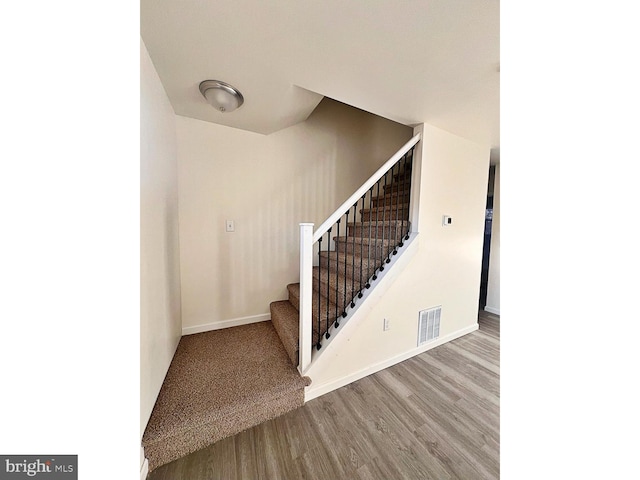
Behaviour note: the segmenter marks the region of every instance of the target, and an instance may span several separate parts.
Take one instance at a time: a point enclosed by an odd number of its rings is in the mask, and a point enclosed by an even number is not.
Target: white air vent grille
[[[426,310],[420,311],[419,314],[418,337],[418,346],[436,338],[438,338],[440,330],[441,306],[439,306]]]

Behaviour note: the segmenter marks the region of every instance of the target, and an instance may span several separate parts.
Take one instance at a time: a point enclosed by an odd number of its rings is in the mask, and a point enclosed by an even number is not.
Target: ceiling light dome
[[[224,113],[232,112],[241,106],[244,101],[243,95],[234,87],[224,82],[216,80],[205,80],[199,84],[200,91],[207,101],[210,104],[217,110]]]

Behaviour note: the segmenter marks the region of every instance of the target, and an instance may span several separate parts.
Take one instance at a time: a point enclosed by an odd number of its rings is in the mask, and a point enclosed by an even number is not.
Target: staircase
[[[317,264],[313,269],[312,322],[312,344],[320,351],[323,338],[328,338],[330,325],[338,324],[342,317],[346,317],[348,310],[354,308],[364,289],[371,287],[379,272],[383,270],[390,257],[396,253],[410,227],[409,220],[409,204],[411,181],[411,163],[388,175],[389,183],[385,174],[384,185],[377,184],[377,188],[371,187],[368,198],[362,198],[362,206],[358,209],[359,201],[355,205],[351,222],[346,222],[346,235],[332,235],[333,247],[321,250],[315,255]],[[299,330],[300,282],[287,285],[288,299],[270,303],[271,320],[293,365],[299,366]]]
[[[303,375],[313,360],[311,352],[321,350],[324,342],[337,333],[341,322],[346,322],[357,308],[365,290],[374,287],[378,277],[410,236],[409,209],[413,149],[420,138],[416,135],[380,168],[313,233],[313,224],[301,224],[301,277],[305,289],[298,283],[287,285],[288,299],[270,303],[271,321],[182,336],[143,436],[142,443],[151,470],[236,433],[304,405],[305,388],[313,380]]]

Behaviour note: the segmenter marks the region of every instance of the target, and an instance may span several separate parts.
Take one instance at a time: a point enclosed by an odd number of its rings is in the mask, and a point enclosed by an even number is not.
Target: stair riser
[[[401,192],[398,194],[391,194],[379,197],[374,197],[372,200],[372,207],[382,207],[384,206],[389,207],[393,206],[395,208],[399,204],[409,203],[410,196],[410,192]]]
[[[376,219],[380,221],[395,220],[407,220],[409,217],[409,209],[407,208],[404,209],[400,206],[398,206],[396,211],[396,208],[386,209],[376,209],[375,211],[367,212],[362,213],[362,220],[366,222],[367,221],[375,221]]]
[[[350,279],[353,275],[354,271],[357,278],[359,278],[361,266],[363,270],[363,276],[370,276],[378,264],[382,262],[382,256],[377,263],[374,258],[368,259],[366,255],[367,251],[368,250],[364,249],[365,253],[362,263],[360,257],[355,257],[355,259],[351,259],[347,258],[347,262],[345,266],[344,259],[339,259],[336,266],[336,260],[331,258],[329,268],[335,272],[337,267],[338,275],[345,276]],[[327,268],[327,262],[326,257],[321,257],[320,263],[323,268]]]
[[[293,365],[297,366],[299,362],[299,353],[298,344],[295,343],[294,339],[292,344],[287,336],[283,333],[285,329],[284,325],[288,323],[286,320],[281,318],[281,311],[273,306],[273,303],[270,307],[271,321],[276,331],[280,337],[290,359]]]
[[[406,173],[394,174],[393,177],[393,182],[396,183],[403,183],[406,181],[410,181],[412,173],[409,169]]]
[[[291,304],[299,311],[299,300],[298,296],[291,292],[291,291],[287,292],[289,293],[288,299]]]
[[[400,225],[396,226],[378,226],[376,229],[375,226],[371,228],[368,226],[361,227],[359,224],[354,227],[349,226],[348,233],[349,236],[368,238],[375,238],[387,240],[390,240],[394,243],[398,243],[405,234],[409,227]]]
[[[411,185],[410,181],[406,182],[396,182],[383,186],[383,190],[384,194],[388,194],[400,191],[401,192],[408,193],[410,189]],[[377,194],[377,189],[375,191]]]
[[[341,298],[336,298],[337,296],[334,289],[332,292],[330,289],[330,296],[329,300],[337,306],[338,310],[337,315],[341,316],[344,310],[345,304],[344,295],[337,295]],[[322,293],[321,297],[322,301],[326,302],[326,285],[321,286],[321,293]],[[330,312],[332,319],[336,317],[335,312]],[[351,298],[351,297],[347,298],[347,303]],[[317,315],[313,318],[317,318]]]
[[[359,291],[355,283],[352,288],[351,280],[348,281],[346,299],[344,292],[344,285],[338,290],[330,287],[327,292],[327,284],[324,282],[320,282],[320,293],[322,301],[326,302],[327,296],[328,295],[330,301],[338,307],[338,315],[341,315],[345,308],[345,307]],[[317,283],[314,286],[314,294],[317,294]],[[335,316],[335,310],[334,312],[330,312],[333,318]],[[352,290],[353,287],[356,290]]]
[[[318,314],[317,301],[313,304],[312,312],[313,344],[317,343],[318,333]],[[320,328],[322,336],[327,330],[326,311],[326,297],[320,296],[321,314]],[[299,311],[299,298],[289,290],[289,302]],[[329,325],[333,324],[336,317],[335,314],[335,307],[330,306],[329,319]],[[317,299],[317,284],[314,283],[315,288],[314,289],[313,294]],[[343,306],[339,306],[339,314],[342,313]],[[326,284],[324,288],[326,289]]]
[[[336,242],[337,252],[350,254],[361,255],[364,257],[370,257],[380,261],[388,255],[393,248],[392,246],[383,246],[381,245],[377,246],[361,245],[357,243],[354,244],[350,242]]]
[[[327,283],[326,276],[323,280],[316,277],[313,278],[313,292],[315,296],[318,293],[326,298],[328,294],[330,299],[334,304],[336,299],[343,298],[345,290],[347,297],[353,296],[352,292],[357,292],[360,287],[360,274],[358,270],[356,277],[332,276],[330,282],[329,290],[327,290]],[[367,281],[363,272],[363,280]],[[333,292],[339,292],[335,294],[330,293],[333,291]]]

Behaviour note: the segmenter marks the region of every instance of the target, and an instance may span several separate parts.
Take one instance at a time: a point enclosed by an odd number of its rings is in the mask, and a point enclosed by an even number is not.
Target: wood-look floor
[[[350,479],[358,480],[427,479],[499,479],[499,317],[481,311],[479,330],[311,401],[301,408],[255,427],[157,469],[151,473],[148,480],[200,480]]]

